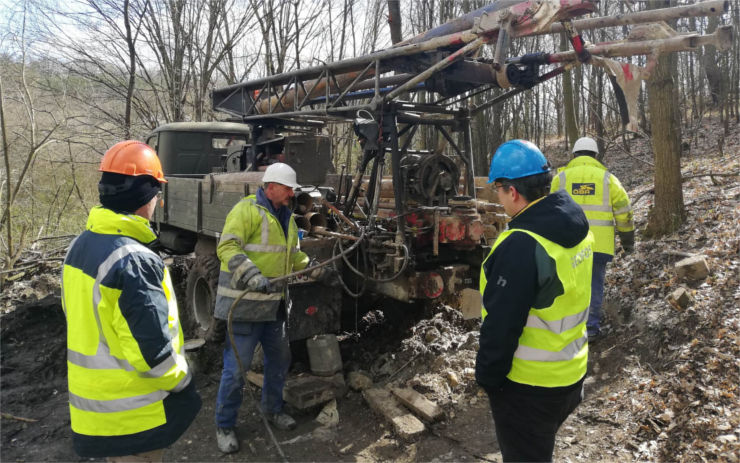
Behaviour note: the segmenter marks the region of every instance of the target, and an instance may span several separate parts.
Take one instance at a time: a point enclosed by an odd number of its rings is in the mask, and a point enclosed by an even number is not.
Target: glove
[[[309,276],[315,280],[329,286],[334,286],[339,284],[339,277],[338,273],[332,268],[327,265],[319,267],[310,272]],[[308,265],[313,266],[320,264],[319,262],[314,260]]]
[[[247,281],[247,288],[254,292],[261,292],[268,293],[272,291],[272,286],[268,279],[261,274],[262,273],[258,273]]]
[[[232,277],[231,285],[233,289],[241,290],[248,289],[251,291],[270,292],[271,286],[268,279],[262,275],[258,268],[254,265],[252,265],[236,280]]]
[[[625,253],[630,253],[634,251],[634,231],[627,232],[618,232],[620,238],[620,242]]]

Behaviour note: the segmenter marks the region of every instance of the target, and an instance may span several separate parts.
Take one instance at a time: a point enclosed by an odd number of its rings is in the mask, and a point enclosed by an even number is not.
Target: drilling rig
[[[165,206],[155,217],[163,245],[174,253],[196,253],[188,278],[186,318],[203,334],[211,330],[218,266],[215,250],[227,213],[236,202],[260,187],[263,169],[272,162],[288,162],[297,172],[301,190],[296,192],[295,217],[302,234],[301,249],[319,260],[332,259],[340,273],[342,292],[300,275],[290,284],[293,304],[288,327],[292,340],[338,330],[344,295],[356,298],[369,293],[407,302],[420,301],[443,302],[460,309],[469,319],[480,315],[479,268],[496,236],[505,228],[506,218],[483,172],[475,173],[472,153],[471,117],[579,65],[602,66],[617,87],[623,122],[628,128],[634,122],[635,86],[648,77],[659,54],[695,50],[707,44],[725,51],[732,42],[732,29],[725,25],[709,35],[676,33],[663,22],[688,17],[721,15],[728,9],[728,1],[706,1],[691,5],[601,17],[580,18],[595,11],[594,2],[577,0],[498,1],[386,49],[360,56],[238,83],[212,91],[213,109],[226,114],[231,122],[170,124],[157,128],[146,141],[158,151],[168,180],[164,190]],[[331,141],[325,129],[332,124],[352,124],[362,153],[353,172],[335,168]],[[564,52],[535,51],[521,56],[506,56],[511,41],[530,36],[565,33],[573,48]],[[590,44],[584,40],[581,31],[629,25],[633,33],[622,41]],[[445,140],[444,149],[416,149],[421,126]],[[643,67],[617,61],[618,57],[647,55],[647,65]],[[480,104],[471,104],[472,96],[500,88],[498,95]],[[484,59],[481,48],[493,46],[493,53]],[[661,24],[646,30],[644,25]]]

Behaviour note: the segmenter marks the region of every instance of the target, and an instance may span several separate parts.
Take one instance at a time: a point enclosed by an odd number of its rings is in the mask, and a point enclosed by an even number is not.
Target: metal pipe
[[[664,53],[693,50],[706,45],[713,45],[719,50],[725,50],[732,45],[732,26],[721,26],[713,34],[703,35],[694,34],[677,36],[668,38],[633,42],[605,43],[592,45],[586,48],[593,55],[603,57],[622,57],[653,53],[657,52]],[[570,51],[551,54],[549,58],[551,63],[575,61],[577,57],[575,51]]]
[[[687,17],[710,16],[719,16],[728,10],[730,1],[726,0],[712,0],[695,4],[629,13],[603,17],[574,20],[573,25],[578,31],[610,27],[672,20]],[[527,36],[557,33],[564,31],[563,24],[555,23],[546,31],[536,32]]]

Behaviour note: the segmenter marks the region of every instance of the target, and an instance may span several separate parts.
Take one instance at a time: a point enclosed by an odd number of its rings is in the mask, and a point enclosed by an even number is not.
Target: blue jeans
[[[612,260],[613,256],[608,254],[594,252],[593,268],[591,286],[591,297],[587,325],[587,331],[589,335],[594,335],[600,333],[600,326],[604,288],[605,275],[607,264]]]
[[[291,353],[284,319],[279,321],[249,323],[245,322],[234,323],[234,337],[236,346],[245,371],[249,370],[257,343],[261,343],[264,354],[264,378],[261,399],[261,407],[264,413],[278,413],[282,411],[283,403],[282,394],[291,360]],[[243,381],[228,335],[225,342],[223,370],[218,392],[215,412],[216,426],[223,428],[233,428],[236,424],[238,411],[243,399]]]

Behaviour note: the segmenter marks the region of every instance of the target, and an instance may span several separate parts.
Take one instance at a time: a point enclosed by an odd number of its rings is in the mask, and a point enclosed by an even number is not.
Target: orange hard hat
[[[126,140],[118,143],[111,147],[104,155],[101,161],[99,171],[104,172],[108,172],[132,176],[136,176],[147,175],[153,177],[161,183],[167,183],[164,177],[163,170],[159,159],[155,151],[149,146],[142,142],[134,140]]]

